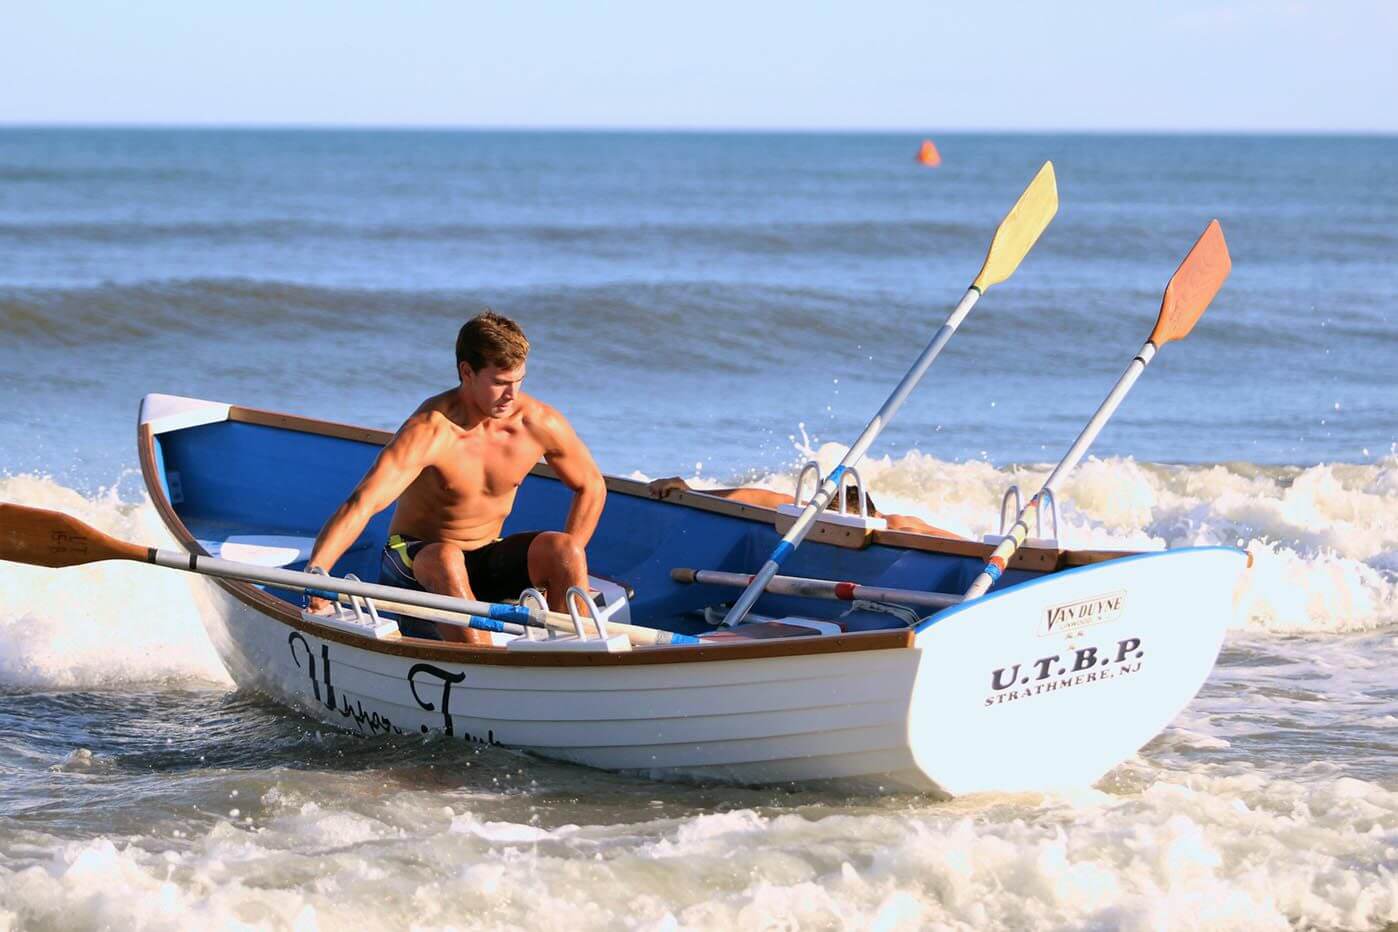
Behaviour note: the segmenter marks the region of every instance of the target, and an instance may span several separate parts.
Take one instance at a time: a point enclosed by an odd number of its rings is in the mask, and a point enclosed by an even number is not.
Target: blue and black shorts
[[[528,550],[539,531],[517,533],[494,541],[478,549],[464,552],[466,571],[471,590],[479,601],[492,602],[517,599],[523,590],[533,585],[528,572]],[[413,560],[419,551],[430,542],[396,534],[390,536],[381,556],[380,583],[421,591],[425,591],[417,581],[412,568]]]

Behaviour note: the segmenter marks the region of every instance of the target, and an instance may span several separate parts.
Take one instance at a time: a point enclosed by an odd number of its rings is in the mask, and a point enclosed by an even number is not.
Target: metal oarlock
[[[856,466],[848,466],[843,471],[834,494],[834,512],[844,515],[849,515],[844,489],[847,480],[854,486],[859,503],[858,518],[868,518],[868,501],[861,475]],[[804,464],[798,476],[793,500],[796,507],[801,508],[808,504],[810,499],[803,499],[806,475],[814,474],[814,484],[811,494],[812,499],[819,490],[822,483],[819,463],[813,459]]]
[[[320,567],[308,567],[303,571],[311,575],[328,576],[327,571]],[[313,597],[309,591],[303,592],[303,608],[308,608],[311,598]]]
[[[1021,493],[1017,484],[1011,484],[1003,496],[1000,515],[999,536],[1003,537],[1008,533],[1012,517],[1018,515],[1022,507]],[[1008,508],[1012,498],[1014,503],[1012,509]]]
[[[522,590],[518,601],[521,606],[529,607],[531,604],[540,611],[548,612],[548,605],[542,592],[536,588],[530,587]],[[549,636],[545,630],[531,626],[526,626],[525,637],[530,640],[543,640]]]
[[[554,632],[545,640],[536,640],[526,637],[515,638],[506,644],[507,650],[544,652],[557,651],[571,652],[575,651],[612,653],[630,651],[632,646],[628,636],[623,634],[611,635],[607,626],[604,613],[599,611],[585,588],[580,586],[572,586],[565,592],[565,601],[576,635],[564,635]],[[526,590],[521,595],[521,604],[531,601],[542,601],[542,595],[536,590]],[[586,622],[590,618],[596,631],[596,636],[589,636]],[[588,607],[580,611],[579,602]]]
[[[382,622],[373,600],[366,596],[349,595],[356,620],[363,621],[366,610],[372,624],[376,627]],[[361,581],[355,574],[346,574],[344,578],[356,582]]]
[[[1059,526],[1056,499],[1051,489],[1042,489],[1035,505],[1035,539],[1057,541]],[[1009,534],[1014,520],[1019,514],[1022,508],[1021,494],[1017,484],[1011,484],[1002,499],[1000,518],[999,537],[1002,538]],[[1052,533],[1046,538],[1043,533],[1045,503],[1047,503],[1052,524]],[[1013,499],[1013,510],[1008,508]]]
[[[352,614],[352,620],[362,623],[369,623],[376,627],[383,623],[372,598],[352,594],[339,597],[348,601],[348,606],[344,601],[336,602],[335,607],[336,616]],[[313,567],[305,571],[313,575],[328,576],[327,571],[320,567]],[[343,579],[355,582],[363,582],[358,576],[352,573],[346,573]],[[367,613],[368,617],[367,622],[365,617]]]
[[[328,592],[321,594],[332,601],[332,615],[313,615],[303,608],[303,617],[316,623],[379,639],[398,636],[400,632],[397,621],[383,619],[379,614],[375,602],[367,596],[353,595],[337,595]],[[307,571],[310,575],[328,577],[325,570],[317,567]],[[353,574],[346,574],[342,580],[358,583],[363,582]]]
[[[588,592],[581,586],[572,586],[566,592],[565,599],[569,613],[575,626],[578,638],[584,641],[587,637],[582,618],[577,609],[578,599],[588,606],[588,615],[594,623],[598,638],[605,641],[609,636],[604,619],[598,611]]]
[[[1049,539],[1057,541],[1059,536],[1058,514],[1056,504],[1056,498],[1052,489],[1044,487],[1039,494],[1036,512],[1036,526],[1042,533],[1042,519],[1045,502],[1048,504],[1052,521],[1052,532]]]
[[[820,465],[816,460],[809,460],[802,467],[797,480],[793,500],[796,506],[803,507],[810,500],[803,501],[802,495],[806,477],[808,473],[814,473],[814,484],[811,495],[812,498],[819,490],[821,483]]]

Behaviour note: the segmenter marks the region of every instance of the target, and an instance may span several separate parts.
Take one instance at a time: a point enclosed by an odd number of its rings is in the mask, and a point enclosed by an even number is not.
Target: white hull
[[[527,651],[351,633],[303,617],[291,604],[242,582],[198,582],[205,626],[234,681],[341,728],[377,734],[443,733],[609,770],[640,772],[654,777],[756,783],[840,780],[875,787],[953,794],[1089,785],[1151,740],[1189,703],[1210,673],[1233,615],[1234,591],[1250,558],[1233,548],[1200,548],[1130,556],[1076,554],[1087,564],[1063,571],[1066,552],[1025,553],[1019,582],[932,616],[913,629],[844,633],[638,648],[613,655],[537,644]],[[309,507],[303,496],[277,498],[288,438],[323,438],[295,455],[319,455],[322,470],[336,468],[355,444],[361,457],[387,439],[359,429],[169,396],[151,396],[143,405],[140,449],[147,488],[180,547],[199,555],[205,549],[173,508],[191,492],[208,508],[239,495],[266,507],[237,530],[264,536]],[[609,546],[626,551],[637,527],[670,529],[646,543],[650,563],[688,559],[722,529],[733,547],[762,530],[762,510],[720,503],[740,511],[714,524],[711,505],[662,505],[620,479],[617,491],[677,517],[702,517],[709,523],[648,525],[625,501]],[[809,546],[897,547],[905,567],[934,573],[948,591],[962,591],[991,553],[982,545],[876,531],[852,542],[836,537]],[[676,585],[633,552],[621,564],[648,576],[650,590]],[[184,474],[167,469],[156,436],[169,445]],[[252,440],[268,447],[262,456],[238,456]],[[693,528],[689,546],[667,548]],[[867,561],[871,579],[881,571],[877,561]],[[242,483],[225,486],[224,468]],[[200,458],[201,443],[218,454]]]
[[[513,666],[424,661],[368,650],[294,629],[206,583],[217,592],[206,626],[235,683],[293,706],[328,724],[369,734],[445,733],[466,740],[528,750],[543,756],[610,770],[641,772],[651,777],[754,783],[863,778],[921,792],[939,790],[915,766],[907,742],[908,706],[921,657],[916,650],[900,649],[724,661],[590,667]]]

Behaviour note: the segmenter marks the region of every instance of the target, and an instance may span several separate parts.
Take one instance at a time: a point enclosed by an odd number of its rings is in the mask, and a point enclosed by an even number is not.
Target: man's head
[[[487,310],[468,321],[459,332],[456,345],[457,372],[462,384],[462,391],[473,405],[490,417],[500,418],[508,416],[513,410],[518,390],[525,376],[525,363],[529,348],[529,342],[518,324],[506,317]]]

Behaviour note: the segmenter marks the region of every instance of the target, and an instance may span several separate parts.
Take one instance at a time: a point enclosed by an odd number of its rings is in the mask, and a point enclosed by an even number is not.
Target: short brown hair
[[[456,357],[458,368],[463,361],[476,373],[491,365],[503,369],[512,369],[523,363],[529,351],[530,345],[521,328],[512,320],[489,309],[468,320],[461,328],[456,341]]]
[[[860,511],[860,498],[858,489],[852,484],[843,485],[842,494],[847,514],[858,515]],[[877,517],[879,514],[873,503],[872,497],[865,493],[864,500],[867,505],[867,512],[870,517]],[[838,513],[841,495],[835,495],[827,505],[827,509]]]

